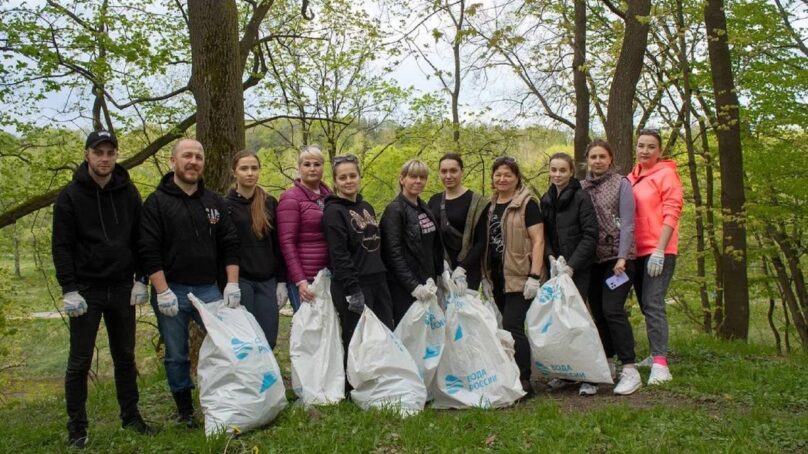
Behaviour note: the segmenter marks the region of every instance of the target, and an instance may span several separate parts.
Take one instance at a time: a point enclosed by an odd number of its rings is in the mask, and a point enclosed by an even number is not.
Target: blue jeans
[[[669,331],[666,313],[665,296],[675,270],[676,255],[666,254],[661,275],[651,278],[647,273],[647,262],[650,256],[637,257],[636,262],[636,271],[634,277],[634,287],[646,324],[646,329],[650,347],[650,356],[667,356]]]
[[[299,291],[295,283],[287,282],[288,298],[295,314],[299,308],[301,303],[300,298]]]
[[[264,333],[268,343],[273,350],[277,342],[278,327],[278,310],[276,290],[276,281],[274,278],[263,281],[254,281],[243,278],[239,278],[239,284],[241,292],[241,303],[255,318]]]
[[[189,336],[189,322],[193,319],[204,330],[204,326],[198,313],[186,295],[192,293],[203,302],[208,303],[221,300],[222,296],[216,284],[190,286],[168,282],[169,287],[174,293],[178,299],[179,311],[177,315],[173,317],[164,316],[157,307],[156,292],[152,289],[151,303],[158,321],[158,325],[165,347],[165,355],[164,362],[168,383],[172,393],[193,389],[194,385],[191,378],[188,340]]]

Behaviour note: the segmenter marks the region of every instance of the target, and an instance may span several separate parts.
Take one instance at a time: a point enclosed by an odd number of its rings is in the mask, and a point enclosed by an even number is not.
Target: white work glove
[[[148,301],[148,290],[147,286],[143,283],[139,281],[135,281],[131,292],[130,299],[130,305],[134,306],[137,305],[142,305]]]
[[[176,296],[172,290],[169,288],[161,293],[157,294],[157,303],[159,311],[165,316],[169,317],[173,317],[177,315],[179,311],[178,304],[178,300]]]
[[[483,278],[481,282],[481,288],[482,296],[487,300],[493,302],[494,300],[493,289],[493,285],[491,281],[487,278]]]
[[[364,310],[365,304],[365,299],[363,294],[361,290],[356,293],[351,295],[346,296],[346,300],[348,303],[348,310],[357,314],[361,315]]]
[[[223,293],[223,298],[227,307],[232,308],[238,308],[240,304],[241,296],[241,292],[238,282],[228,282],[225,287]]]
[[[78,291],[72,291],[63,295],[64,311],[70,317],[77,317],[87,313],[87,304],[84,298],[80,295]]]
[[[466,270],[462,267],[458,266],[451,274],[451,278],[458,290],[458,293],[462,295],[468,290],[468,284],[466,274]]]
[[[285,306],[288,301],[288,290],[285,282],[278,282],[276,288],[276,296],[278,308],[279,310]]]
[[[436,297],[437,293],[437,287],[433,280],[430,277],[425,284],[420,284],[412,291],[411,295],[418,300],[423,302],[427,300],[432,297]]]
[[[564,262],[558,262],[556,265],[556,271],[557,275],[563,274],[567,274],[571,279],[573,276],[574,272],[573,268],[568,265]]]
[[[535,278],[529,277],[526,282],[524,288],[523,295],[526,300],[533,300],[536,296],[541,286],[540,280]]]
[[[655,250],[650,256],[647,262],[647,272],[650,277],[656,277],[662,274],[664,264],[664,257],[665,259],[664,251]]]

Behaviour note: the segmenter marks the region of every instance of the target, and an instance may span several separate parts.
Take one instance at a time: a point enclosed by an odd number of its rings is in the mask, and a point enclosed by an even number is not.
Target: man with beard
[[[101,318],[105,321],[114,368],[117,397],[123,427],[148,435],[153,431],[143,420],[138,409],[139,394],[136,380],[137,374],[134,351],[135,345],[135,305],[145,303],[148,297],[145,279],[140,275],[139,280],[133,281],[138,265],[136,258],[138,228],[141,212],[141,199],[126,170],[116,163],[118,143],[116,137],[107,130],[90,133],[85,142],[84,161],[75,172],[72,182],[60,193],[54,205],[53,222],[52,253],[57,279],[63,291],[64,310],[69,317],[70,347],[65,380],[65,396],[68,418],[68,442],[72,447],[85,448],[88,423],[86,411],[87,380]]]
[[[152,303],[165,346],[164,362],[168,383],[177,407],[177,422],[194,428],[192,390],[194,386],[191,379],[188,341],[190,320],[194,319],[200,327],[204,325],[187,296],[190,292],[206,303],[222,299],[217,283],[218,267],[224,264],[227,277],[223,298],[228,307],[238,307],[241,296],[238,283],[238,259],[239,243],[236,229],[229,217],[224,199],[219,195],[205,189],[202,178],[205,157],[202,144],[194,139],[180,139],[172,149],[170,160],[173,171],[165,175],[157,188],[144,203],[141,226],[140,251],[144,269],[152,284]]]

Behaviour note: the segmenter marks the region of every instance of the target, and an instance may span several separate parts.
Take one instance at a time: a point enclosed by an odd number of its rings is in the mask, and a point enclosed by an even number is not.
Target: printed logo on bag
[[[430,309],[426,314],[424,321],[425,325],[432,329],[440,329],[444,327],[446,323],[444,318],[438,318]]]
[[[552,314],[550,314],[546,322],[541,325],[541,329],[540,333],[542,334],[546,334],[551,326],[552,326],[554,320]]]
[[[497,382],[497,374],[490,374],[484,369],[479,369],[464,377],[458,377],[450,374],[445,376],[445,385],[449,394],[451,395],[456,393],[462,389],[466,389],[470,391],[476,391],[481,390]]]
[[[424,357],[421,359],[427,359],[434,358],[439,356],[441,351],[441,346],[439,345],[431,345],[426,347]]]
[[[553,286],[547,285],[541,286],[541,292],[539,300],[539,304],[544,305],[552,301],[556,290],[554,284]]]
[[[458,324],[454,337],[454,341],[458,341],[463,338],[463,333],[462,326]]]
[[[538,372],[544,375],[549,375],[552,371],[542,363],[539,361],[535,361],[534,364]]]
[[[234,354],[238,360],[244,360],[254,348],[251,343],[247,341],[243,341],[235,337],[231,339],[231,345],[233,349]]]
[[[544,375],[551,375],[549,374],[559,375],[572,380],[582,380],[586,378],[586,373],[577,371],[569,364],[550,364],[549,367],[537,361],[535,363],[537,371]]]
[[[259,393],[263,393],[273,386],[278,380],[274,373],[270,372],[266,372],[268,373],[264,373]]]

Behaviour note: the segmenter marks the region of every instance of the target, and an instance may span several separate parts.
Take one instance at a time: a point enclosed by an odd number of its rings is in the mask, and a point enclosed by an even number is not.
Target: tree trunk
[[[12,227],[13,242],[14,254],[14,265],[15,275],[17,278],[21,278],[20,253],[20,249],[19,230],[17,222],[15,222]]]
[[[590,93],[588,88],[586,62],[586,42],[587,8],[585,0],[575,0],[574,5],[575,24],[574,28],[573,49],[574,53],[573,60],[573,70],[576,107],[574,141],[574,157],[576,163],[586,163],[585,151],[590,141],[589,133],[590,101]],[[586,174],[585,166],[578,166],[576,170],[577,177],[581,178]]]
[[[463,29],[465,14],[465,0],[460,0],[458,5],[459,9],[458,17],[455,21],[455,34],[452,47],[453,57],[453,84],[451,92],[452,125],[453,133],[454,152],[460,153],[461,149],[460,144],[459,100],[461,88],[461,46],[464,35]]]
[[[625,31],[609,94],[607,118],[605,126],[607,137],[615,153],[615,164],[618,170],[624,173],[630,171],[633,161],[633,130],[634,100],[637,83],[640,77],[646,48],[649,28],[648,23],[651,5],[651,0],[627,0],[628,7],[625,16]]]
[[[719,333],[724,339],[747,339],[749,324],[749,300],[747,270],[747,250],[745,200],[743,180],[743,161],[740,132],[739,105],[732,72],[732,65],[727,38],[727,29],[723,0],[707,0],[704,11],[710,65],[716,106],[715,129],[717,133],[721,174],[721,198],[723,217],[723,244],[722,263],[723,283],[733,283],[725,287],[725,318]]]
[[[192,72],[190,84],[197,106],[197,138],[204,146],[206,159],[204,175],[206,186],[213,191],[224,192],[230,183],[230,157],[245,146],[244,111],[242,80],[243,66],[241,62],[238,17],[238,10],[234,0],[188,0],[189,27],[192,56]]]

